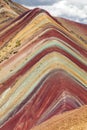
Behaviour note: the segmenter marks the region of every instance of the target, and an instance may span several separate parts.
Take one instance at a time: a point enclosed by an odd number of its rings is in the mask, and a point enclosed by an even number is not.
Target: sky
[[[12,0],[19,3],[25,6],[30,9],[38,7],[42,8],[46,10],[52,15],[57,17],[61,17],[65,18],[79,22],[87,24],[87,0]]]

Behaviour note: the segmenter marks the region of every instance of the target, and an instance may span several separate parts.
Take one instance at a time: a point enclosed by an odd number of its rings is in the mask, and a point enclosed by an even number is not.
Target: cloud
[[[87,4],[87,0],[68,0],[68,3],[73,4],[79,6],[83,6]]]
[[[25,5],[34,6],[38,6],[43,5],[47,6],[48,5],[52,5],[52,4],[57,2],[59,0],[14,0],[14,1]]]
[[[26,0],[14,0],[17,1],[23,2],[23,6],[24,5],[29,8],[31,9],[32,8],[39,7],[44,9],[48,11],[51,15],[61,17],[67,18],[78,22],[85,23],[87,24],[87,0],[82,1],[84,0],[28,0],[30,1]],[[26,1],[28,1],[28,2],[27,6],[26,5]],[[31,3],[33,4],[28,4]]]

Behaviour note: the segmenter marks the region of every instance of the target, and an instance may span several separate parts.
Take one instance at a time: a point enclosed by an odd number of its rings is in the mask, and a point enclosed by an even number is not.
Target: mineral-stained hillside
[[[83,105],[87,104],[87,46],[86,41],[87,43],[87,25],[85,25],[65,20],[66,19],[57,19],[53,17],[46,11],[38,8],[31,10],[27,11],[13,21],[9,25],[5,26],[0,33],[0,130],[30,130],[34,126],[40,124],[53,116],[70,110],[75,109]]]
[[[37,126],[30,130],[87,130],[87,106],[85,106],[78,109],[76,109],[74,110],[69,112],[65,112],[64,114],[57,115],[52,117],[52,118],[47,121],[46,121],[43,123]]]
[[[7,24],[9,23],[21,14],[25,12],[26,10],[27,12],[27,9],[17,3],[13,2],[10,0],[0,0],[0,30]]]

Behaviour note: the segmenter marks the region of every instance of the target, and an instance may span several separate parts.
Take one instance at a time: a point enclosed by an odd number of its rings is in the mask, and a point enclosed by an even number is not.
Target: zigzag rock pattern
[[[77,23],[67,20],[59,18],[59,19],[54,18],[47,12],[41,9],[37,8],[36,9],[27,11],[20,16],[16,19],[8,26],[7,26],[0,31],[0,130],[30,130],[34,126],[40,124],[53,116],[70,110],[75,109],[83,105],[87,104],[87,44],[87,25]]]

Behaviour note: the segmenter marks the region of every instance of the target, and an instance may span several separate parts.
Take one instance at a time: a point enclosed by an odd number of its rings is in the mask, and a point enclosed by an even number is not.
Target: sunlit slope
[[[17,17],[26,11],[27,11],[27,9],[20,5],[16,3],[11,1],[12,0],[0,0],[0,30],[7,24],[9,23]]]
[[[43,129],[48,130],[64,130],[62,129],[67,130],[71,130],[69,129],[74,130],[86,130],[87,128],[87,106],[83,106],[85,107],[81,107],[80,109],[77,109],[73,111],[64,113],[65,114],[60,114],[59,116],[55,116],[42,124],[32,129],[33,130],[45,130]]]

